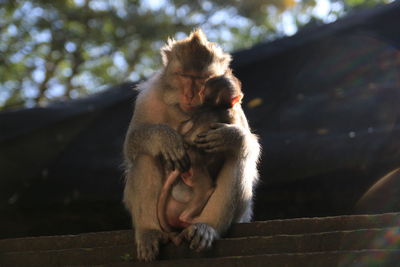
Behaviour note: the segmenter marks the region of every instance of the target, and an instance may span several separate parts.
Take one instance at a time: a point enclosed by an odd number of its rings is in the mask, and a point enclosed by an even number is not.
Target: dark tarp
[[[282,217],[317,216],[352,213],[354,204],[375,181],[400,165],[399,117],[400,89],[400,1],[388,5],[350,15],[332,24],[307,28],[292,36],[234,53],[233,69],[242,82],[245,95],[244,108],[253,129],[260,137],[263,148],[260,184],[256,193],[255,220]],[[123,177],[121,152],[123,139],[131,116],[135,93],[132,89],[134,85],[127,83],[87,98],[60,103],[54,103],[44,108],[4,111],[0,115],[0,237],[78,232],[127,228],[130,222],[121,204],[122,181]]]

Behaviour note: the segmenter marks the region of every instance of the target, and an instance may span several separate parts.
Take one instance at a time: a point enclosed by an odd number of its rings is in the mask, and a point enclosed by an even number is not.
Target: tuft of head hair
[[[193,42],[200,44],[206,45],[208,41],[207,37],[206,36],[203,31],[199,28],[196,29],[190,33],[190,36],[188,38]]]
[[[227,68],[231,60],[231,56],[223,51],[219,46],[212,42],[208,41],[206,36],[201,29],[195,29],[187,38],[177,41],[171,38],[169,38],[165,46],[161,47],[161,53],[164,66],[167,66],[171,61],[177,60],[182,65],[183,69],[188,70],[202,71],[211,64],[214,63],[220,64],[222,68]]]

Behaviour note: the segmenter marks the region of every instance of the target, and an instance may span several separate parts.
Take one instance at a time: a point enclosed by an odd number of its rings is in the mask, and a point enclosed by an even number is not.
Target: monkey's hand
[[[188,241],[190,248],[199,252],[200,251],[211,248],[213,242],[218,236],[217,232],[214,228],[209,225],[205,223],[196,223],[191,225],[186,228],[178,235],[177,239],[178,239],[177,243],[180,243],[183,239]]]
[[[140,124],[129,131],[126,139],[124,151],[127,159],[133,161],[136,156],[141,153],[148,154],[154,157],[161,156],[165,162],[167,170],[174,170],[176,169],[182,172],[187,171],[190,167],[190,159],[185,148],[183,139],[181,135],[169,126],[164,124]]]
[[[165,243],[169,240],[169,236],[165,233],[157,230],[149,230],[144,232],[143,232],[136,241],[137,249],[137,256],[138,260],[143,261],[151,261],[155,260],[159,252],[159,247],[160,243]]]
[[[197,147],[209,153],[221,152],[234,151],[239,148],[241,148],[244,142],[245,134],[244,130],[240,127],[236,125],[227,124],[221,123],[215,123],[210,126],[210,130],[204,133],[199,133],[194,141]]]
[[[159,132],[157,143],[158,143],[158,150],[161,155],[165,161],[166,166],[167,170],[178,170],[182,172],[188,171],[190,167],[190,159],[186,151],[183,139],[177,132],[172,129],[164,127]]]

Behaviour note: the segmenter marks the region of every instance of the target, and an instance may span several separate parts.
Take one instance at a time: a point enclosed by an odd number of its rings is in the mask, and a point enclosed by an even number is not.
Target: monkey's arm
[[[211,125],[209,130],[198,135],[197,136],[194,141],[195,145],[206,152],[211,153],[223,152],[228,155],[234,154],[238,155],[249,147],[249,144],[256,143],[258,144],[257,137],[251,133],[246,117],[240,105],[237,105],[234,109],[232,121],[229,123],[215,123]]]
[[[190,241],[191,248],[199,250],[210,247],[214,239],[217,238],[227,230],[232,222],[249,222],[252,216],[252,205],[253,187],[258,179],[257,164],[260,152],[260,147],[256,136],[248,132],[243,138],[243,145],[238,149],[238,153],[232,153],[228,155],[223,166],[216,179],[216,187],[214,192],[205,206],[201,215],[194,220],[194,224],[190,226],[183,231],[181,236]],[[248,129],[243,129],[244,134]]]
[[[149,87],[138,95],[135,105],[134,112],[125,140],[124,147],[124,155],[128,164],[133,162],[138,155],[145,154],[154,157],[161,155],[164,159],[170,170],[175,167],[181,171],[188,170],[190,163],[189,158],[184,147],[184,143],[182,137],[173,129],[168,124],[168,114],[167,110],[171,108],[160,100],[155,87]]]
[[[143,124],[136,125],[129,130],[125,140],[124,150],[125,158],[132,163],[139,154],[146,154],[154,157],[161,155],[165,161],[167,169],[177,169],[181,171],[187,171],[190,166],[190,160],[184,147],[184,143],[182,137],[174,130],[167,125],[163,124],[157,124],[141,123]]]
[[[254,186],[258,179],[257,164],[260,152],[260,147],[256,135],[249,134],[244,137],[243,145],[238,153],[227,157],[223,166],[216,179],[216,188],[205,207],[201,215],[198,219],[198,222],[203,222],[209,224],[216,229],[219,234],[223,234],[232,222],[241,222],[250,221],[252,216],[252,199]]]
[[[244,128],[237,125],[228,124],[222,123],[215,123],[211,125],[210,130],[204,133],[199,134],[196,138],[194,142],[198,148],[203,150],[208,153],[227,152],[231,153],[234,152],[240,152],[243,148],[246,142],[244,137],[251,134],[249,130]]]

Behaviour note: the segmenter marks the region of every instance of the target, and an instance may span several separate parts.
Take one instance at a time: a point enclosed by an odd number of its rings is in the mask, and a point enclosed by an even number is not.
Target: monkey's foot
[[[178,238],[185,239],[190,243],[189,246],[190,248],[199,252],[200,251],[211,248],[213,242],[218,236],[217,232],[214,228],[207,224],[203,223],[195,223],[184,229],[180,234]]]
[[[179,233],[177,232],[170,232],[169,234],[168,232],[169,239],[175,246],[179,246],[181,244],[182,240],[179,236]]]
[[[155,260],[155,259],[159,253],[159,247],[160,243],[166,243],[169,239],[168,235],[158,230],[149,230],[145,231],[141,234],[139,239],[137,239],[137,256],[138,260],[143,261],[151,261]]]

